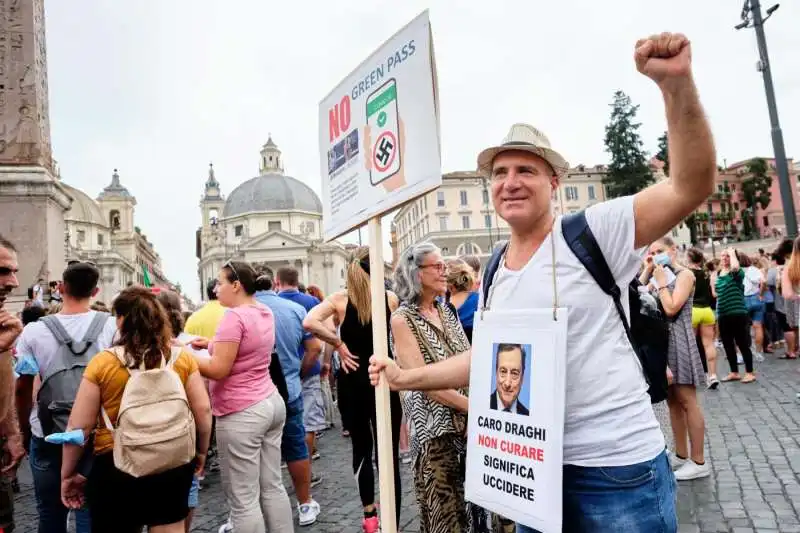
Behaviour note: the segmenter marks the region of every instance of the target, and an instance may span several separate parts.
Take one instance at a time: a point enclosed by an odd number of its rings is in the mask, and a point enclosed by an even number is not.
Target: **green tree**
[[[655,158],[664,163],[663,172],[664,170],[665,175],[669,176],[669,163],[668,140],[667,133],[666,130],[658,140],[658,150],[655,156]]]
[[[744,206],[742,211],[743,231],[747,237],[752,237],[754,231],[756,227],[755,220],[755,216],[757,208],[766,209],[769,205],[771,201],[771,195],[772,177],[768,175],[768,166],[766,161],[762,158],[754,158],[747,163],[747,171],[749,175],[742,183],[741,189],[744,202]]]
[[[614,96],[610,121],[606,127],[605,142],[606,151],[611,155],[611,161],[603,181],[607,188],[610,198],[633,194],[647,187],[654,179],[647,163],[647,155],[643,148],[643,143],[639,134],[640,123],[636,122],[638,107],[633,105],[630,98],[623,91],[617,91]]]

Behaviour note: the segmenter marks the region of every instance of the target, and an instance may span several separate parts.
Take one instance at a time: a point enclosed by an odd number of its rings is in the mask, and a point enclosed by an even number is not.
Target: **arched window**
[[[109,225],[112,231],[121,229],[121,223],[120,214],[118,210],[112,210],[109,215]]]
[[[459,245],[456,252],[456,256],[471,255],[480,255],[482,252],[479,246],[472,242],[467,242]]]

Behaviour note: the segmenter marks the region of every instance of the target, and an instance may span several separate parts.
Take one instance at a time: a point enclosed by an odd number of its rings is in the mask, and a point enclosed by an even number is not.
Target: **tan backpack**
[[[180,347],[172,347],[170,362],[165,363],[163,357],[161,367],[149,370],[128,368],[122,347],[115,347],[110,350],[131,374],[124,390],[115,429],[104,408],[102,414],[106,427],[112,431],[114,440],[113,457],[116,468],[134,477],[141,477],[155,474],[188,464],[196,457],[196,434],[195,423],[186,395],[185,388],[173,366],[181,351]]]

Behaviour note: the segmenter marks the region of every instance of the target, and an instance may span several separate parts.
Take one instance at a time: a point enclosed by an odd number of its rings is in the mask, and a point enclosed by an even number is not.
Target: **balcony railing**
[[[712,194],[710,198],[714,200],[725,200],[730,198],[731,196],[731,191],[729,190],[724,190],[722,191],[717,191],[713,193]]]

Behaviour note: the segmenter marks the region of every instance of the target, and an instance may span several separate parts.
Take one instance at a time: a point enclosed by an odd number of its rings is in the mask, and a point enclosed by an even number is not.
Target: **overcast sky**
[[[320,191],[317,103],[344,77],[386,39],[425,8],[430,8],[440,88],[443,171],[472,170],[478,150],[501,140],[512,122],[530,122],[544,131],[572,165],[606,163],[603,138],[613,91],[623,89],[641,106],[639,117],[646,147],[652,154],[665,124],[662,103],[655,85],[637,73],[631,56],[637,38],[661,31],[682,31],[692,40],[696,80],[715,134],[720,163],[772,155],[770,130],[753,29],[737,31],[742,1],[734,0],[564,0],[543,2],[517,1],[355,1],[265,2],[261,0],[138,0],[134,2],[48,0],[46,4],[51,121],[54,152],[64,180],[94,196],[110,181],[113,169],[118,167],[122,182],[137,197],[136,223],[156,246],[168,276],[183,285],[192,297],[198,297],[194,234],[201,221],[198,205],[210,160],[226,196],[239,184],[257,174],[260,149],[270,132],[283,152],[286,172]],[[800,158],[800,3],[786,1],[766,25],[779,107],[788,155]]]

